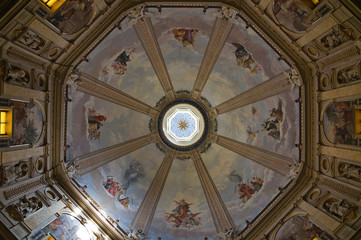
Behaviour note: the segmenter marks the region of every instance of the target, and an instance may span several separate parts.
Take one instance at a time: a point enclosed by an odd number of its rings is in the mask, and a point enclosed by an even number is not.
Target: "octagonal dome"
[[[79,158],[78,169],[80,177],[74,180],[80,186],[87,185],[87,193],[111,219],[116,220],[119,229],[130,234],[134,230],[140,230],[151,238],[196,240],[206,236],[210,239],[217,239],[217,235],[224,229],[232,228],[241,231],[280,193],[280,189],[289,183],[290,165],[300,160],[300,148],[296,147],[300,138],[300,103],[295,101],[300,95],[300,88],[290,86],[288,77],[292,66],[286,61],[253,30],[238,15],[234,17],[236,24],[221,17],[228,10],[218,4],[204,12],[204,7],[184,8],[168,6],[159,15],[156,6],[149,5],[145,8],[134,9],[148,15],[139,21],[128,13],[119,24],[123,30],[114,29],[88,53],[90,61],[80,62],[77,66],[82,81],[76,91],[71,93],[72,102],[68,104],[67,134],[68,154],[72,159]],[[268,81],[280,88],[261,92],[257,89]],[[218,216],[211,212],[220,206]],[[143,226],[141,219],[147,219]],[[119,47],[110,49],[110,45]],[[173,219],[180,219],[179,224]],[[144,209],[144,205],[152,209]],[[218,224],[223,224],[220,230]]]

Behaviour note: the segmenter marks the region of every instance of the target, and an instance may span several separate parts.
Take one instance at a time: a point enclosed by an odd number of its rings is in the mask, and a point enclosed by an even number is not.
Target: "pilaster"
[[[192,153],[192,158],[199,178],[204,192],[206,197],[207,201],[217,232],[217,233],[221,233],[228,229],[234,229],[235,225],[221,197],[210,175],[205,166],[200,154],[196,149]]]
[[[172,151],[167,153],[152,182],[131,224],[130,228],[137,232],[141,231],[145,236],[149,230],[161,195],[171,167],[173,160],[174,156],[174,152]]]
[[[289,80],[289,76],[286,73],[282,73],[277,76],[262,83],[230,99],[223,103],[222,103],[215,107],[218,114],[222,114],[239,108],[259,101],[279,94],[283,92],[291,89]]]
[[[218,136],[216,143],[219,145],[232,151],[257,163],[278,173],[284,176],[289,176],[290,172],[290,167],[294,161],[293,159],[276,153],[270,152],[266,150],[259,148],[228,138],[222,136]]]
[[[170,77],[165,64],[164,59],[162,54],[156,37],[152,25],[151,21],[149,17],[143,17],[139,19],[133,26],[152,65],[156,73],[161,84],[163,89],[171,100],[175,99],[173,88]]]
[[[146,135],[141,137],[126,141],[122,143],[118,144],[83,155],[78,157],[75,161],[76,174],[80,176],[90,172],[114,160],[132,152],[147,145],[151,143],[151,135]]]
[[[97,97],[102,99],[139,112],[145,114],[149,116],[152,116],[158,111],[153,108],[145,103],[107,84],[85,73],[80,73],[79,80],[76,85],[76,89],[81,92]]]
[[[215,64],[232,28],[233,24],[232,20],[228,18],[223,18],[217,17],[215,22],[211,36],[205,53],[194,85],[192,90],[200,93],[203,89]],[[195,96],[199,96],[196,93]]]

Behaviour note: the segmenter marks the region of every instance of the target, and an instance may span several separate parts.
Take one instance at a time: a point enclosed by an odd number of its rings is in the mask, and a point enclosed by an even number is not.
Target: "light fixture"
[[[0,109],[0,137],[8,137],[12,136],[12,121],[13,117],[12,116],[13,114],[12,109]]]
[[[43,5],[47,7],[47,9],[53,13],[54,12],[63,5],[66,1],[67,0],[39,0]]]
[[[7,121],[6,115],[7,117],[7,112],[5,111],[1,111],[0,116],[1,120],[0,121],[0,134],[2,135],[6,135],[6,127],[7,123],[6,119]]]

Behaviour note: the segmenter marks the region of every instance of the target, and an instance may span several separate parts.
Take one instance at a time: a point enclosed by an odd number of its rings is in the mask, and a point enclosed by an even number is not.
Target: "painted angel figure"
[[[276,108],[272,108],[270,111],[270,117],[274,117],[275,118],[280,122],[284,121],[283,120],[282,102],[281,98],[280,100],[279,98],[278,106],[277,110]]]
[[[194,44],[196,35],[199,31],[198,29],[180,28],[173,28],[171,30],[173,34],[175,39],[179,41],[185,47]]]
[[[180,202],[176,201],[174,201],[174,202],[179,205],[174,209],[173,208],[172,212],[177,213],[180,218],[183,218],[188,217],[188,212],[190,212],[189,207],[189,206],[193,204],[191,203],[187,203],[183,198]]]
[[[236,58],[237,64],[237,65],[243,67],[241,68],[249,69],[251,74],[256,73],[261,70],[260,66],[256,62],[251,55],[242,44],[235,42],[232,43],[232,44],[236,49],[236,51],[234,53]]]
[[[115,59],[111,66],[112,67],[115,74],[121,75],[125,74],[125,72],[127,69],[127,63],[131,61],[131,56],[135,49],[134,47],[130,47],[125,49],[115,58]],[[108,74],[107,70],[104,70],[107,67],[104,67],[103,70],[103,74],[106,75]]]
[[[253,131],[250,126],[248,126],[247,133],[248,135],[247,142],[249,141],[253,141],[257,135],[258,132],[259,134],[259,130]]]

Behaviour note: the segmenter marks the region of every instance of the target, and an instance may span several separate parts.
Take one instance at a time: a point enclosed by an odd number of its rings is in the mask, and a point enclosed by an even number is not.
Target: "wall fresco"
[[[273,12],[279,22],[289,30],[295,32],[303,32],[308,28],[316,21],[332,10],[328,5],[324,4],[323,5],[321,0],[320,3],[314,3],[310,0],[299,1],[293,0],[275,0],[273,7]]]
[[[354,126],[353,111],[352,101],[346,101],[344,102],[338,102],[330,104],[327,108],[324,117],[324,128],[325,134],[328,139],[331,143],[340,144],[351,144],[351,145],[355,144],[355,140],[353,137]]]
[[[48,224],[39,231],[30,235],[29,239],[32,240],[55,239],[58,240],[69,239],[73,240],[84,239],[90,239],[91,235],[85,226],[76,218],[70,215],[66,214],[60,214],[60,216],[55,219]]]
[[[49,15],[44,18],[61,32],[67,34],[73,34],[79,31],[88,23],[92,16],[93,8],[91,4],[88,0],[69,0],[62,6],[56,11],[54,15]]]
[[[12,145],[27,144],[31,144],[37,142],[42,132],[43,119],[41,110],[36,104],[32,103],[13,101],[14,111],[14,128],[12,141]]]
[[[304,216],[298,215],[293,217],[286,221],[278,231],[276,235],[275,240],[296,240],[313,239],[332,240],[334,239],[323,230],[316,225],[312,222],[306,217]]]

